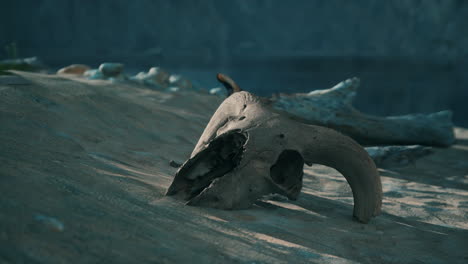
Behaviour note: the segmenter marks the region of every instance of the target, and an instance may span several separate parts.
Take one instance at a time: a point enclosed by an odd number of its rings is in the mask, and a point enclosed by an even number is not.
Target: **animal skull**
[[[354,200],[354,217],[365,223],[380,213],[382,198],[382,190],[380,178],[374,163],[365,150],[352,139],[328,128],[301,123],[285,113],[274,110],[266,100],[239,89],[227,76],[218,75],[218,79],[235,91],[217,109],[204,131],[190,157],[178,170],[173,181],[166,194],[187,201],[188,205],[202,206],[223,209],[242,209],[250,207],[256,200],[266,194],[277,193],[284,195],[293,201],[297,198],[302,187],[303,171],[304,163],[310,166],[314,163],[321,164],[334,168],[344,175],[352,189]]]

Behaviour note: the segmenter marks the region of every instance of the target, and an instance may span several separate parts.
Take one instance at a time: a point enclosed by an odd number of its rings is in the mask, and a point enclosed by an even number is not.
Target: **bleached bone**
[[[273,107],[299,117],[311,124],[329,127],[346,134],[364,145],[408,145],[451,146],[455,141],[451,111],[442,111],[430,114],[413,114],[398,116],[380,117],[364,114],[354,108],[352,103],[360,83],[359,78],[353,78],[344,81],[329,89],[313,91],[309,93],[298,93],[289,95],[283,94],[272,97]]]
[[[179,168],[173,181],[166,194],[186,201],[190,205],[204,206],[225,209],[241,209],[250,207],[256,200],[267,194],[278,193],[286,196],[290,199],[296,199],[301,190],[304,163],[310,166],[315,163],[331,167],[342,173],[351,187],[354,198],[354,216],[360,221],[365,223],[380,213],[382,201],[382,189],[380,177],[373,161],[362,147],[352,139],[331,129],[299,122],[284,112],[274,110],[268,100],[256,96],[236,88],[233,93],[221,104],[210,120],[188,160]],[[231,79],[218,75],[220,81],[232,87],[238,87]]]

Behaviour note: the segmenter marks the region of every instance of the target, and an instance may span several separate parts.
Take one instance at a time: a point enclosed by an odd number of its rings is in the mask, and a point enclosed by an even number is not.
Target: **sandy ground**
[[[458,144],[448,149],[437,149],[434,154],[421,159],[408,167],[381,171],[384,191],[383,214],[366,225],[352,221],[352,194],[343,177],[333,169],[316,165],[305,168],[304,188],[298,200],[294,202],[279,199],[259,201],[251,210],[227,211],[185,206],[181,202],[163,196],[176,170],[168,165],[170,160],[184,161],[190,153],[209,118],[222,100],[218,97],[192,92],[169,94],[125,84],[112,84],[106,81],[87,81],[49,75],[18,73],[22,78],[0,79],[0,263],[311,263],[468,263],[468,129],[456,128]]]

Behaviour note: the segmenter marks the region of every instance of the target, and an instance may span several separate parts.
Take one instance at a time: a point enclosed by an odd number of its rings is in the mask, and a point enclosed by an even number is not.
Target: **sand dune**
[[[333,169],[321,166],[306,167],[302,195],[294,202],[277,199],[260,201],[250,210],[227,211],[187,206],[163,195],[177,169],[168,166],[170,160],[183,161],[189,156],[204,127],[222,99],[211,95],[188,91],[176,93],[159,92],[140,86],[30,73],[16,72],[16,76],[0,79],[0,263],[311,263],[468,263],[468,129],[457,128],[458,143],[449,149],[436,149],[434,154],[426,157],[407,167],[381,171],[384,193],[383,214],[365,225],[352,221],[352,194],[343,177]]]

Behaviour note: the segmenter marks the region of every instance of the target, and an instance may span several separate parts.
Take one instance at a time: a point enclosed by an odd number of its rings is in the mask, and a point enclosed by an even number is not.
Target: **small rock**
[[[227,96],[227,92],[225,88],[220,87],[216,87],[211,89],[210,89],[209,93],[213,95],[217,95],[220,96],[225,97]]]
[[[115,77],[111,77],[107,79],[110,81],[116,83],[123,82],[127,80],[128,80],[127,76],[126,76],[122,74]]]
[[[54,231],[59,232],[63,232],[64,230],[64,225],[62,222],[55,218],[46,216],[41,214],[36,214],[34,217],[34,219],[40,223],[41,223],[51,230]]]
[[[121,74],[123,70],[124,66],[123,64],[119,63],[103,63],[99,66],[99,70],[104,76],[109,77],[115,77]]]
[[[169,84],[169,80],[170,76],[168,72],[163,69],[159,67],[153,67],[149,69],[148,73],[148,75],[153,76],[154,76],[154,80],[159,84],[165,86],[166,86]]]
[[[91,69],[89,66],[81,64],[73,64],[68,66],[67,66],[58,70],[57,73],[58,74],[65,74],[82,75],[87,71]]]
[[[181,75],[174,74],[169,77],[169,82],[172,83],[176,83],[181,77]]]
[[[147,85],[155,87],[160,88],[168,87],[169,83],[169,79],[170,75],[164,70],[158,67],[151,67],[147,73],[143,72],[141,72],[136,75],[132,77],[130,77],[130,81],[131,80]]]
[[[179,75],[174,74],[169,77],[169,83],[174,86],[180,87],[182,89],[191,89],[193,86],[191,82],[187,79]]]
[[[180,87],[174,86],[170,87],[168,89],[169,92],[178,92],[180,89]]]
[[[93,69],[85,71],[83,75],[87,78],[91,80],[101,80],[105,79],[105,77],[102,72],[97,69]]]
[[[148,77],[152,78],[155,82],[161,85],[166,86],[169,84],[169,78],[170,76],[168,72],[159,67],[153,67],[149,69],[148,73]]]

